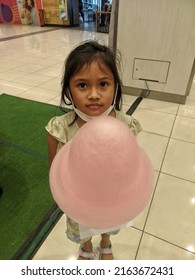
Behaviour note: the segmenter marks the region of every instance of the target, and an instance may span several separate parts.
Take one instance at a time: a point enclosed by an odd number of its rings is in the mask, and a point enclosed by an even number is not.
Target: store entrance
[[[80,26],[79,24],[80,29],[82,29],[86,31],[90,31],[95,32],[93,31],[108,33],[109,31],[110,15],[111,13],[112,1],[102,0],[79,0],[79,8]]]

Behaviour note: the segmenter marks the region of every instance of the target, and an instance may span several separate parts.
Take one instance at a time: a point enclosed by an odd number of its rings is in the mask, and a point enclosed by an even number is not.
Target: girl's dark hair
[[[113,74],[115,82],[115,89],[117,84],[118,85],[115,107],[116,110],[120,110],[122,95],[122,83],[118,71],[118,67],[120,70],[120,61],[119,56],[115,55],[112,50],[108,47],[100,44],[96,41],[85,41],[72,50],[66,59],[64,73],[61,84],[62,85],[61,100],[63,102],[67,105],[71,105],[71,101],[69,97],[69,81],[82,67],[86,65],[90,65],[93,61],[97,61],[107,66]]]
[[[30,0],[31,4],[31,6],[28,6],[29,10],[30,10],[35,7],[35,3],[34,0]]]

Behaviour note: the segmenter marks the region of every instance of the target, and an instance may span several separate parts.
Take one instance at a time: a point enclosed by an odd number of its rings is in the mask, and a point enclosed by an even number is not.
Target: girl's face
[[[32,7],[32,1],[31,0],[27,0],[27,2],[28,6]]]
[[[104,64],[100,64],[95,61],[88,66],[83,66],[70,80],[70,90],[75,107],[87,115],[92,116],[97,116],[101,114],[109,108],[113,101],[115,90],[115,84],[114,77],[111,71]]]

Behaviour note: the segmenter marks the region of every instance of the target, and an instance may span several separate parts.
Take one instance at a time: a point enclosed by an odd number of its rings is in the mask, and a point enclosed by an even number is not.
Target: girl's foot
[[[110,242],[109,246],[105,246],[104,248],[103,243],[101,243],[99,250],[100,255],[99,258],[101,260],[113,260],[112,246]]]
[[[94,252],[93,254],[92,243],[90,242],[88,242],[80,246],[79,251],[79,255],[78,260],[90,260],[94,258]]]

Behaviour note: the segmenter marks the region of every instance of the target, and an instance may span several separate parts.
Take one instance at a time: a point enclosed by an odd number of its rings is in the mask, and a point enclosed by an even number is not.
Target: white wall
[[[146,88],[145,82],[138,79],[139,77],[155,80],[159,80],[159,82],[150,82],[148,83],[151,90],[156,91],[180,95],[186,95],[193,66],[195,51],[195,0],[118,0],[112,2],[118,2],[118,20],[117,29],[114,36],[117,35],[116,47],[120,50],[123,56],[124,69],[123,82],[125,86],[137,88]],[[114,35],[110,33],[111,38]]]

